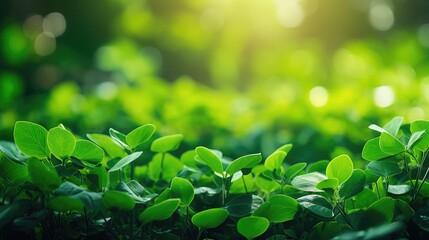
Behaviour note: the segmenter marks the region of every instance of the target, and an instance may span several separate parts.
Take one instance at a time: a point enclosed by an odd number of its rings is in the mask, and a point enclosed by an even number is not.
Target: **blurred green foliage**
[[[284,0],[269,1],[245,0],[227,1],[201,0],[171,1],[162,0],[56,1],[17,0],[5,2],[1,10],[0,28],[0,133],[3,139],[11,139],[13,125],[18,120],[30,120],[50,127],[62,122],[78,133],[95,132],[107,132],[109,126],[127,132],[135,127],[149,122],[164,128],[162,134],[183,133],[189,146],[203,145],[223,149],[228,156],[235,157],[261,149],[265,155],[284,142],[293,142],[296,146],[291,153],[293,161],[328,159],[341,153],[355,154],[357,160],[364,141],[371,135],[370,130],[361,131],[372,122],[384,123],[394,115],[404,115],[407,122],[428,117],[429,83],[429,27],[428,2],[422,0],[410,2],[383,0],[348,1]],[[66,21],[61,25],[61,15]],[[306,149],[318,149],[312,153]]]

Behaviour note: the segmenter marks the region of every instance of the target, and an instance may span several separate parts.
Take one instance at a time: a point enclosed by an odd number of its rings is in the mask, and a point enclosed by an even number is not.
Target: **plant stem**
[[[412,181],[412,180],[411,176],[410,171],[407,160],[405,158],[405,154],[403,154],[403,158],[405,166],[406,171],[411,184],[414,191],[414,192],[416,191],[416,187]]]
[[[386,196],[388,196],[389,181],[389,177],[387,177],[385,178],[386,184]]]
[[[161,159],[160,172],[159,181],[162,181],[163,174],[163,170],[164,164],[165,153],[162,153]]]
[[[225,203],[226,185],[225,187],[225,175],[222,179],[222,187],[221,196],[222,194],[221,203],[222,207],[224,207]]]
[[[248,193],[248,191],[246,183],[244,177],[244,175],[242,175],[242,178],[241,176],[243,184],[246,194]]]
[[[201,237],[202,233],[202,229],[199,228],[198,230],[198,234],[196,239],[199,240]]]
[[[342,215],[346,221],[348,225],[352,228],[353,231],[355,231],[355,230],[352,224],[351,223],[350,219],[349,219],[347,214],[340,204],[337,204],[339,210]]]

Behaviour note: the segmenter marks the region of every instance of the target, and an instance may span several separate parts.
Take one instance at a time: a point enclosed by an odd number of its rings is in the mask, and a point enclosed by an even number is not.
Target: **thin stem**
[[[198,230],[198,234],[196,239],[199,240],[201,237],[202,231],[203,230],[199,228]]]
[[[375,185],[378,197],[379,200],[380,198],[380,194],[377,182],[373,184],[375,184]]]
[[[422,181],[416,192],[416,197],[418,194],[425,182],[425,180],[427,177],[429,173],[429,168],[427,168],[424,176],[422,179]]]
[[[353,232],[355,230],[347,214],[340,204],[337,204],[339,210],[342,215],[346,221],[348,225],[352,228]]]
[[[221,199],[221,204],[223,208],[225,204],[225,202],[226,188],[225,184],[226,186],[225,181],[225,175],[222,179],[222,187],[221,196],[222,194]]]
[[[388,196],[389,181],[389,177],[387,177],[385,178],[386,184],[386,196]]]
[[[411,176],[410,171],[407,160],[405,158],[405,154],[403,154],[403,158],[405,166],[406,171],[408,175],[408,177],[412,186],[412,187],[414,190],[415,191],[416,191],[416,187],[412,181],[412,180]]]
[[[164,164],[165,153],[162,153],[161,159],[160,174],[159,180],[162,181],[163,174],[163,170]]]
[[[248,193],[248,191],[246,183],[244,177],[244,175],[242,175],[242,178],[241,176],[243,184],[246,194]]]

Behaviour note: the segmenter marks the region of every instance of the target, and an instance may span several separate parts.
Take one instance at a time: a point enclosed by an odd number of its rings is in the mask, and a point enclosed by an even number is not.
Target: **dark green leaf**
[[[0,152],[2,152],[11,160],[22,164],[27,162],[28,158],[27,156],[20,152],[16,145],[12,142],[4,141],[0,141]]]
[[[319,195],[311,194],[313,195],[308,195],[298,198],[297,200],[301,206],[302,206],[311,212],[319,216],[326,218],[331,218],[335,215],[334,214],[332,210],[332,206],[330,202],[325,198]]]
[[[359,230],[365,229],[389,223],[392,219],[395,211],[395,207],[394,200],[389,197],[384,197],[375,202],[368,207],[363,214],[360,219],[358,225]]]
[[[243,217],[251,214],[257,209],[264,203],[263,199],[255,195],[249,194],[243,194],[234,198],[225,205],[225,209],[229,212],[230,216],[235,217]]]
[[[298,201],[288,196],[284,195],[274,195],[269,199],[267,203],[266,203],[255,211],[253,215],[256,216],[263,217],[267,218],[270,222],[277,223],[288,221],[293,219],[295,215],[298,210]]]
[[[353,170],[352,174],[349,179],[339,186],[339,194],[340,198],[344,200],[354,196],[362,192],[365,186],[366,176],[364,171],[359,169],[354,169],[356,170]]]
[[[48,193],[53,191],[55,189],[61,184],[61,180],[57,173],[55,169],[48,161],[36,159],[32,158],[33,159],[29,159],[27,167],[30,179],[31,182],[41,190]]]
[[[78,211],[79,213],[83,213],[84,204],[78,199],[69,197],[67,196],[58,196],[51,199],[50,200],[48,204],[50,208],[51,208],[55,211],[59,212]]]
[[[385,160],[373,161],[368,164],[368,169],[376,175],[386,177],[393,176],[402,172],[402,170],[400,167],[398,162],[393,159],[387,159]]]

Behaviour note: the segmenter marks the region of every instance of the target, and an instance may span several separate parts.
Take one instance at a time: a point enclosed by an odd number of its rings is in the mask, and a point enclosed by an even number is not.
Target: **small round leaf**
[[[222,208],[211,208],[213,209],[208,209],[197,213],[191,218],[192,223],[200,229],[206,229],[215,228],[222,224],[227,218],[229,214],[228,211]]]

